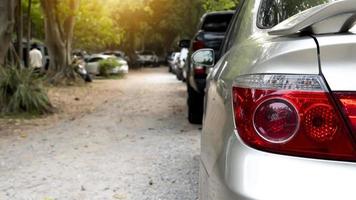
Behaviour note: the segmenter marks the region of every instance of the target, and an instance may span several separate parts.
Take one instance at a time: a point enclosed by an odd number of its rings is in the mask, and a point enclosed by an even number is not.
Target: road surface
[[[200,127],[191,125],[186,121],[186,98],[185,85],[177,80],[173,75],[168,73],[166,68],[156,68],[132,72],[126,79],[116,81],[120,86],[115,97],[98,108],[94,112],[77,119],[65,120],[51,127],[38,131],[29,130],[27,136],[12,135],[0,136],[0,200],[90,200],[94,199],[147,200],[197,200],[198,186],[198,178],[200,131]]]

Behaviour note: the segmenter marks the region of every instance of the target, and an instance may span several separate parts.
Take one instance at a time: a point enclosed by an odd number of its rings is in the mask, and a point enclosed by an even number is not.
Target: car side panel
[[[230,199],[224,198],[224,194],[230,196],[231,190],[230,179],[232,175],[230,171],[236,163],[230,163],[238,158],[228,158],[232,138],[236,137],[234,134],[235,126],[233,120],[234,116],[231,103],[231,94],[233,81],[237,76],[249,74],[272,73],[307,74],[319,74],[317,48],[315,41],[311,37],[289,38],[283,38],[271,37],[267,35],[260,35],[260,37],[252,37],[242,43],[233,46],[229,52],[229,56],[225,57],[219,62],[220,66],[216,66],[217,72],[214,77],[210,77],[208,86],[206,99],[207,103],[202,138],[202,150],[201,159],[209,177],[208,182],[210,199],[216,199],[217,196],[221,199]],[[243,144],[244,143],[238,139],[238,143]],[[236,166],[238,169],[244,166]],[[248,199],[247,197],[241,199]]]
[[[92,63],[87,63],[86,68],[88,72],[89,73],[95,75],[99,74],[99,62],[90,62]]]

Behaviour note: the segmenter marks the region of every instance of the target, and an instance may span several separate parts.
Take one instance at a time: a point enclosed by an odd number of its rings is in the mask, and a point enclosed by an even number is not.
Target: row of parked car
[[[118,74],[122,73],[127,74],[129,71],[129,63],[134,65],[145,66],[155,66],[153,67],[159,66],[159,59],[157,55],[152,51],[137,51],[133,61],[131,61],[129,57],[122,51],[107,51],[100,53],[90,55],[82,51],[74,52],[74,56],[76,56],[83,59],[84,64],[86,69],[89,74],[96,75],[100,75],[100,62],[107,60],[116,60],[117,66],[111,69],[110,74]]]
[[[129,71],[129,65],[142,66],[150,66],[157,67],[162,63],[162,59],[160,59],[154,51],[146,51],[148,50],[140,51],[136,51],[132,61],[123,51],[116,50],[118,51],[107,51],[99,53],[92,54],[88,54],[85,50],[74,50],[72,56],[76,58],[75,60],[79,59],[83,69],[88,73],[92,75],[100,75],[100,62],[106,60],[112,59],[117,61],[117,66],[112,69],[109,73],[112,74],[117,74],[122,73],[127,74]],[[32,42],[32,44],[36,43],[37,47],[41,52],[43,56],[43,67],[46,71],[49,66],[50,60],[48,55],[48,51],[46,47],[42,42],[36,41],[37,42]],[[27,44],[25,40],[23,43],[24,49],[24,55],[26,55],[26,48]],[[27,63],[29,58],[25,57],[23,61],[25,65]]]
[[[177,76],[177,79],[186,82],[187,86],[188,100],[187,98],[188,106],[188,121],[194,124],[202,124],[204,98],[205,94],[206,78],[212,67],[210,66],[196,66],[192,64],[190,59],[193,53],[200,49],[209,48],[214,50],[214,60],[218,60],[220,55],[220,48],[223,41],[227,29],[234,14],[234,11],[223,11],[221,12],[216,12],[206,13],[202,18],[197,32],[192,40],[181,40],[179,43],[180,52],[173,52],[168,59],[169,71],[173,73]]]
[[[186,79],[188,95],[189,121],[196,123],[203,121],[203,129],[201,139],[200,200],[218,199],[223,200],[281,200],[320,199],[327,200],[338,199],[349,200],[354,199],[353,182],[356,178],[356,81],[355,77],[356,71],[356,31],[356,0],[311,0],[291,1],[269,0],[241,0],[235,12],[208,13],[202,19],[200,29],[191,42],[185,68],[187,75]]]
[[[181,49],[181,51],[179,52],[174,52],[170,55],[168,56],[167,61],[169,69],[169,73],[170,72],[176,75],[177,79],[182,81],[185,82],[187,77],[187,72],[186,74],[185,66],[187,62],[189,51],[190,40],[182,40],[179,45],[179,46]]]

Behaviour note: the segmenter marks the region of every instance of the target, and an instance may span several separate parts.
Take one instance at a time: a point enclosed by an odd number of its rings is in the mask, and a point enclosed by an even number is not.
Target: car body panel
[[[179,61],[180,56],[180,52],[176,52],[172,58],[172,61],[171,59],[170,63],[172,70],[173,73],[176,73]]]
[[[237,132],[231,134],[227,146],[233,147],[226,153],[226,160],[234,161],[230,165],[226,165],[225,174],[225,179],[228,187],[234,194],[225,199],[236,199],[237,195],[241,199],[246,199],[283,200],[288,199],[292,200],[309,199],[321,199],[326,200],[341,199],[345,200],[350,199],[354,199],[353,186],[353,181],[356,177],[356,171],[355,173],[356,164],[352,163],[333,161],[311,159],[287,156],[263,152],[253,149],[241,143],[241,139],[237,137]],[[237,168],[233,166],[242,166]]]
[[[356,91],[356,77],[355,79],[356,71],[356,35],[349,33],[348,34],[336,35],[326,35],[316,36],[317,39],[320,46],[320,51],[321,67],[323,74],[327,81],[332,91]]]
[[[202,159],[204,163],[214,163],[210,159],[217,161],[223,147],[223,141],[218,142],[217,138],[226,139],[221,137],[225,131],[226,123],[224,120],[228,116],[233,116],[232,109],[232,105],[225,105],[231,98],[231,93],[233,81],[237,76],[249,74],[272,73],[307,74],[318,74],[319,71],[318,66],[317,47],[314,41],[311,37],[304,37],[299,40],[301,45],[289,46],[295,42],[298,44],[298,40],[294,39],[288,40],[286,37],[281,40],[274,38],[267,46],[257,41],[248,40],[240,45],[234,46],[229,53],[237,56],[223,57],[214,68],[212,73],[209,77],[209,84],[206,97],[207,102],[206,115],[205,121],[210,122],[204,124],[204,134],[202,137]],[[292,68],[286,69],[282,62],[289,63],[293,63]],[[212,170],[213,166],[208,166],[208,172]],[[237,60],[244,60],[244,62],[237,62]],[[245,51],[242,49],[249,49],[249,51]],[[302,57],[306,59],[296,59]],[[205,162],[205,160],[210,160]]]
[[[224,54],[208,76],[205,101],[205,109],[201,147],[200,188],[200,200],[250,200],[321,199],[325,200],[338,199],[354,199],[353,186],[353,181],[356,177],[356,163],[324,160],[283,155],[256,150],[246,145],[239,136],[235,126],[231,92],[233,83],[237,76],[251,74],[320,74],[320,66],[332,90],[341,90],[356,91],[356,83],[351,77],[356,71],[355,64],[356,42],[355,35],[346,34],[342,35],[329,35],[315,36],[320,44],[320,57],[321,61],[319,64],[318,45],[313,36],[302,35],[280,36],[270,36],[267,30],[258,29],[255,22],[260,0],[245,1],[245,9],[254,15],[244,18],[239,35],[235,39],[234,45]],[[351,73],[346,75],[345,70]]]

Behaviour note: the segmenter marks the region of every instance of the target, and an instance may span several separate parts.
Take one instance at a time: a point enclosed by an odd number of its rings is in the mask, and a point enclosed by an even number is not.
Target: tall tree
[[[30,67],[29,56],[30,49],[31,45],[31,38],[32,40],[31,35],[32,28],[31,17],[32,19],[31,15],[32,5],[32,0],[28,0],[27,15],[27,33],[26,38],[27,42],[26,49],[26,54],[25,56],[27,60],[27,66],[25,67]]]
[[[73,81],[76,77],[74,72],[70,65],[71,61],[72,41],[73,37],[75,22],[75,16],[80,4],[80,0],[41,0],[41,4],[44,15],[45,27],[45,42],[48,49],[50,59],[49,72],[48,74],[51,82],[56,83],[63,83],[69,81]]]
[[[138,35],[143,34],[146,23],[150,10],[146,5],[144,1],[140,0],[135,1],[129,0],[124,0],[116,3],[115,7],[112,12],[112,15],[115,25],[124,29],[124,42],[123,47],[130,58],[130,60],[133,60],[138,41]]]
[[[15,10],[17,5],[17,1],[11,0],[0,0],[0,46],[1,44],[0,53],[0,65],[4,66],[5,62],[5,58],[7,54],[11,41],[15,23]]]
[[[25,12],[24,13],[24,23],[26,23],[26,26],[24,26],[24,33],[28,33],[28,26],[30,23],[31,27],[31,37],[41,40],[44,40],[45,36],[44,31],[44,18],[41,6],[40,0],[22,0],[23,4],[23,9],[27,11]]]
[[[118,48],[122,41],[123,33],[122,29],[118,26],[115,25],[112,19],[110,11],[111,9],[110,5],[103,3],[102,0],[81,0],[80,8],[77,15],[75,28],[74,33],[74,48],[84,49],[88,51],[100,51],[109,48],[115,49]]]
[[[19,60],[20,65],[22,64],[23,56],[23,45],[22,41],[23,37],[23,15],[22,4],[21,0],[17,0],[16,17],[16,24],[17,40],[16,47],[17,53]]]

